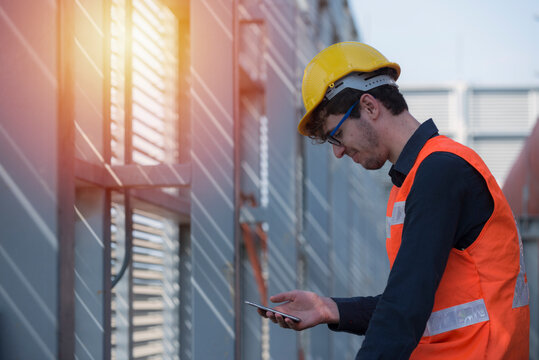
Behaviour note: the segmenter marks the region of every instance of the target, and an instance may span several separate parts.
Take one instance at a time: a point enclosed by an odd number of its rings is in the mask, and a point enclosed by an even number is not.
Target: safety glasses
[[[342,146],[342,144],[340,140],[335,137],[335,135],[342,124],[350,115],[356,105],[358,104],[359,100],[358,100],[349,108],[343,117],[337,125],[326,137],[326,141],[333,145],[338,146]]]

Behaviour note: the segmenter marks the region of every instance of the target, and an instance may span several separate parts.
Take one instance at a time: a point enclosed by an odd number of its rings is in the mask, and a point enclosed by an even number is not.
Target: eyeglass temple
[[[355,106],[358,104],[359,100],[358,100],[351,106],[338,124],[330,134],[330,136],[333,136],[339,128],[341,125],[350,115]]]

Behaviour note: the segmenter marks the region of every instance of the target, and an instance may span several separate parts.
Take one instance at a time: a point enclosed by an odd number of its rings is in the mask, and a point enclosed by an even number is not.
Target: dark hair
[[[405,99],[396,86],[390,85],[383,85],[367,91],[348,88],[342,91],[331,100],[323,100],[312,113],[310,121],[306,125],[305,129],[310,138],[320,143],[325,142],[326,136],[323,129],[325,121],[328,115],[337,114],[344,114],[354,103],[360,99],[363,94],[368,93],[381,102],[393,115],[397,115],[408,109]],[[358,103],[351,113],[351,118],[359,118],[361,109]],[[382,69],[381,73],[388,73]]]

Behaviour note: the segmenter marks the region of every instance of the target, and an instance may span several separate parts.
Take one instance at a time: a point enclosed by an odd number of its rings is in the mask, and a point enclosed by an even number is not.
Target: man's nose
[[[344,154],[345,149],[344,146],[340,145],[334,145],[332,144],[333,151],[335,156],[338,158],[342,158]]]

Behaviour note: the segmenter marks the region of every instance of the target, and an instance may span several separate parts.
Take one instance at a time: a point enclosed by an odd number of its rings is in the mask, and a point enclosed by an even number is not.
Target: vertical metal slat
[[[58,195],[58,292],[58,359],[70,359],[74,358],[75,340],[75,324],[74,313],[75,309],[74,282],[74,246],[75,224],[74,208],[75,198],[74,167],[74,94],[73,68],[74,28],[74,2],[67,0],[58,0],[58,20],[57,25],[58,41],[58,94]]]

